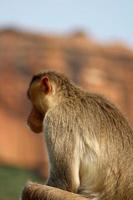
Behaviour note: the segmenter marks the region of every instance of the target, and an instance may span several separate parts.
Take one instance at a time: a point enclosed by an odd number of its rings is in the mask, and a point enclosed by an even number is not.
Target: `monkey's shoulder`
[[[120,123],[124,124],[125,123],[128,127],[128,121],[126,118],[116,106],[103,96],[98,94],[93,93],[83,92],[82,94],[72,97],[68,98],[53,108],[48,111],[46,115],[46,119],[48,120],[48,119],[56,122],[57,121],[62,120],[66,121],[67,120],[72,121],[76,118],[84,118],[83,120],[95,121],[98,120],[110,121],[110,120],[117,124]]]
[[[87,114],[92,113],[96,114],[100,113],[101,116],[104,113],[108,114],[113,113],[117,115],[122,115],[118,108],[112,103],[104,97],[101,95],[93,93],[84,92],[79,95],[73,97],[67,98],[63,101],[47,112],[47,116],[52,117],[56,116],[56,118],[64,115],[76,115],[80,113],[84,113],[85,112]]]

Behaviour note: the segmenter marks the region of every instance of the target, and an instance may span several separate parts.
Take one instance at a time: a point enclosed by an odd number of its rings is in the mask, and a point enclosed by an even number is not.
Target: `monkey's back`
[[[85,96],[83,95],[80,100],[82,109],[81,116],[84,116],[83,119],[87,119],[82,123],[87,129],[89,131],[83,131],[82,136],[87,144],[89,150],[92,155],[93,161],[99,166],[96,169],[98,173],[102,173],[101,180],[101,185],[103,181],[104,188],[104,192],[101,194],[101,198],[105,197],[108,199],[121,199],[128,200],[133,198],[133,131],[127,120],[115,106],[103,97],[98,95],[85,93]],[[94,176],[94,183],[96,180],[96,173]],[[95,190],[99,187],[96,185],[94,189]],[[97,174],[98,178],[100,177],[100,174]],[[100,191],[102,187],[100,184]]]

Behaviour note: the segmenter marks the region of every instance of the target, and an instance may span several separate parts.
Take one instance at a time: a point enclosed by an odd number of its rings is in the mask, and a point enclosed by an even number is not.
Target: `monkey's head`
[[[34,76],[33,77],[30,83],[29,88],[27,92],[29,100],[30,100],[32,105],[32,109],[27,122],[33,132],[38,133],[42,132],[43,126],[43,120],[48,109],[55,105],[59,100],[61,91],[64,89],[64,85],[68,82],[68,79],[64,77],[64,76],[54,72],[42,72],[44,73],[40,73]]]

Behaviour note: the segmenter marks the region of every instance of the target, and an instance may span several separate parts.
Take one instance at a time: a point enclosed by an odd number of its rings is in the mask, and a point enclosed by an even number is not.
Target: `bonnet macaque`
[[[36,75],[32,78],[28,91],[28,97],[32,104],[32,110],[28,120],[28,124],[34,133],[38,133],[44,131],[48,152],[50,167],[49,176],[46,185],[43,185],[32,183],[27,184],[24,189],[22,195],[22,200],[83,200],[86,198],[96,200],[133,200],[133,131],[128,122],[118,109],[111,103],[100,95],[90,93],[83,90],[76,86],[63,75],[55,72],[44,72]]]

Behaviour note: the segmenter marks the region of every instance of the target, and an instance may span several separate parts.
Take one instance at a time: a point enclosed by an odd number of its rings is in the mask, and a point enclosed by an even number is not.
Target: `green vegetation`
[[[7,167],[0,167],[0,200],[19,200],[20,194],[25,183],[29,180],[39,182],[41,183],[44,182],[39,176],[35,175],[36,174],[32,172],[27,170],[15,168]]]

